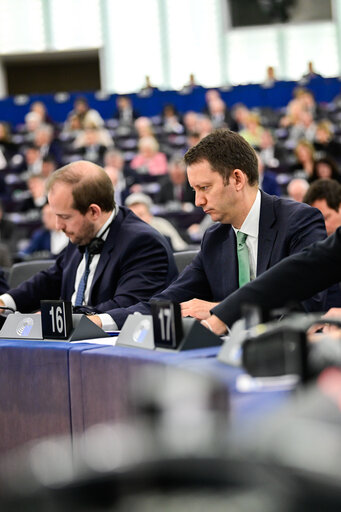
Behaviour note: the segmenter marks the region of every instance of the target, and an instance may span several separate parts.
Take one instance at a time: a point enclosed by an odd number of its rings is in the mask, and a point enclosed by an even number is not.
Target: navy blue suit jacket
[[[219,302],[238,289],[238,265],[236,249],[236,236],[231,225],[218,223],[207,229],[202,240],[201,249],[193,261],[165,291],[151,299],[160,300],[164,299],[181,302],[196,298],[209,301]],[[324,221],[320,211],[307,205],[290,200],[269,195],[261,191],[261,206],[259,228],[257,265],[257,275],[261,274],[284,258],[301,250],[312,243],[326,238],[326,233]],[[136,310],[146,314],[150,313],[150,303],[142,303],[125,310],[117,309],[112,316],[120,329],[128,315]],[[325,293],[309,300],[308,309],[312,311],[320,311],[325,309]]]
[[[341,280],[341,267],[340,263],[341,249],[341,227],[336,232],[325,240],[313,244],[302,251],[285,259],[259,277],[251,283],[249,283],[228,297],[212,310],[213,314],[217,315],[223,322],[230,326],[241,316],[241,308],[244,303],[253,304],[258,304],[264,311],[284,306],[290,300],[303,300],[318,292],[327,288],[334,284],[338,284]]]
[[[97,265],[90,292],[89,304],[99,313],[110,313],[117,307],[124,308],[141,301],[146,300],[169,285],[177,275],[176,265],[167,240],[153,228],[138,218],[128,208],[120,207],[118,213],[111,226]],[[15,301],[18,310],[25,313],[39,309],[41,299],[50,300],[59,299],[70,300],[74,291],[76,272],[82,256],[77,247],[70,242],[58,257],[52,267],[39,273],[9,292]]]

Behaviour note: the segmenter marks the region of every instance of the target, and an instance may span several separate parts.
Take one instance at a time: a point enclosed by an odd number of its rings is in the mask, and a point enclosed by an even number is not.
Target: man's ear
[[[101,213],[101,209],[97,204],[93,203],[89,205],[88,212],[89,213],[92,220],[97,220]]]
[[[247,178],[244,172],[239,169],[234,169],[230,176],[230,180],[232,180],[234,184],[236,190],[240,190],[243,189],[247,181]]]

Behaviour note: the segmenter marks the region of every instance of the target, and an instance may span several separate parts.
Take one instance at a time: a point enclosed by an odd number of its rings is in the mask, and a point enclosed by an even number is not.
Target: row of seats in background
[[[6,220],[15,223],[15,245],[11,244],[11,257],[15,260],[32,255],[24,251],[33,232],[42,225],[41,209],[46,200],[44,192],[45,180],[57,167],[82,158],[103,165],[115,185],[117,203],[123,204],[130,193],[144,194],[150,199],[142,201],[149,211],[149,217],[166,217],[181,235],[185,244],[174,250],[181,250],[199,243],[203,230],[209,221],[194,204],[194,195],[188,185],[182,159],[184,153],[212,130],[226,127],[239,132],[259,153],[262,189],[270,193],[279,195],[288,194],[287,184],[295,177],[310,182],[320,177],[340,180],[339,166],[341,162],[341,101],[338,94],[330,102],[317,102],[311,88],[296,84],[286,105],[280,108],[264,105],[251,108],[238,101],[229,106],[224,99],[224,93],[218,89],[204,90],[204,107],[199,111],[185,109],[181,112],[171,103],[166,103],[158,113],[148,116],[140,114],[135,107],[132,95],[115,97],[115,109],[105,117],[90,104],[87,96],[75,96],[73,107],[65,116],[63,122],[58,122],[50,116],[44,101],[32,101],[27,104],[26,114],[22,123],[0,122],[0,192],[3,204],[0,226],[1,241],[6,241],[1,225]],[[150,102],[155,91],[144,100]],[[50,258],[51,250],[45,254]]]

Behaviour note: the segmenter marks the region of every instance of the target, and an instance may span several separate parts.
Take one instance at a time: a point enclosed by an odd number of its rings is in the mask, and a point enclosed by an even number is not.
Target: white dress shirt
[[[95,254],[92,259],[90,266],[90,272],[88,278],[84,295],[84,303],[87,304],[89,299],[90,291],[96,268],[100,258],[100,254]],[[83,275],[85,268],[85,254],[79,264],[76,275],[74,291],[72,295],[71,301],[74,306],[75,303],[76,295],[82,274]],[[115,330],[117,327],[111,316],[105,313],[98,315],[102,322],[102,328],[105,330]],[[97,231],[96,237],[100,237],[105,241],[109,230],[106,231],[102,237],[101,235],[109,225],[116,217],[118,209],[117,206],[108,219],[98,232]],[[0,296],[0,298],[4,303],[5,306],[10,307],[15,310],[17,310],[15,302],[11,295],[5,293]]]
[[[258,239],[259,229],[260,210],[261,204],[261,194],[259,190],[258,191],[255,200],[249,212],[240,229],[237,229],[232,226],[237,235],[238,230],[247,235],[246,243],[248,250],[249,254],[250,272],[250,276],[251,280],[255,279],[257,272]]]

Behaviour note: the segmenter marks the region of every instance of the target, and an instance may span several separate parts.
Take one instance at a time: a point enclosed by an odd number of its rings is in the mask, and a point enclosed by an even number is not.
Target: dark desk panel
[[[64,342],[28,341],[18,340],[1,340],[0,345],[0,453],[32,440],[51,435],[69,435],[71,440],[70,402],[69,391],[69,355],[71,351],[79,354],[93,345],[85,344],[72,344]]]
[[[72,413],[72,430],[79,433],[99,422],[116,421],[125,419],[132,412],[129,400],[129,386],[132,376],[141,368],[153,369],[155,365],[167,365],[178,366],[181,362],[191,359],[214,357],[217,352],[217,347],[179,352],[169,352],[153,351],[123,347],[106,347],[81,352],[80,354],[70,353],[70,373]]]

